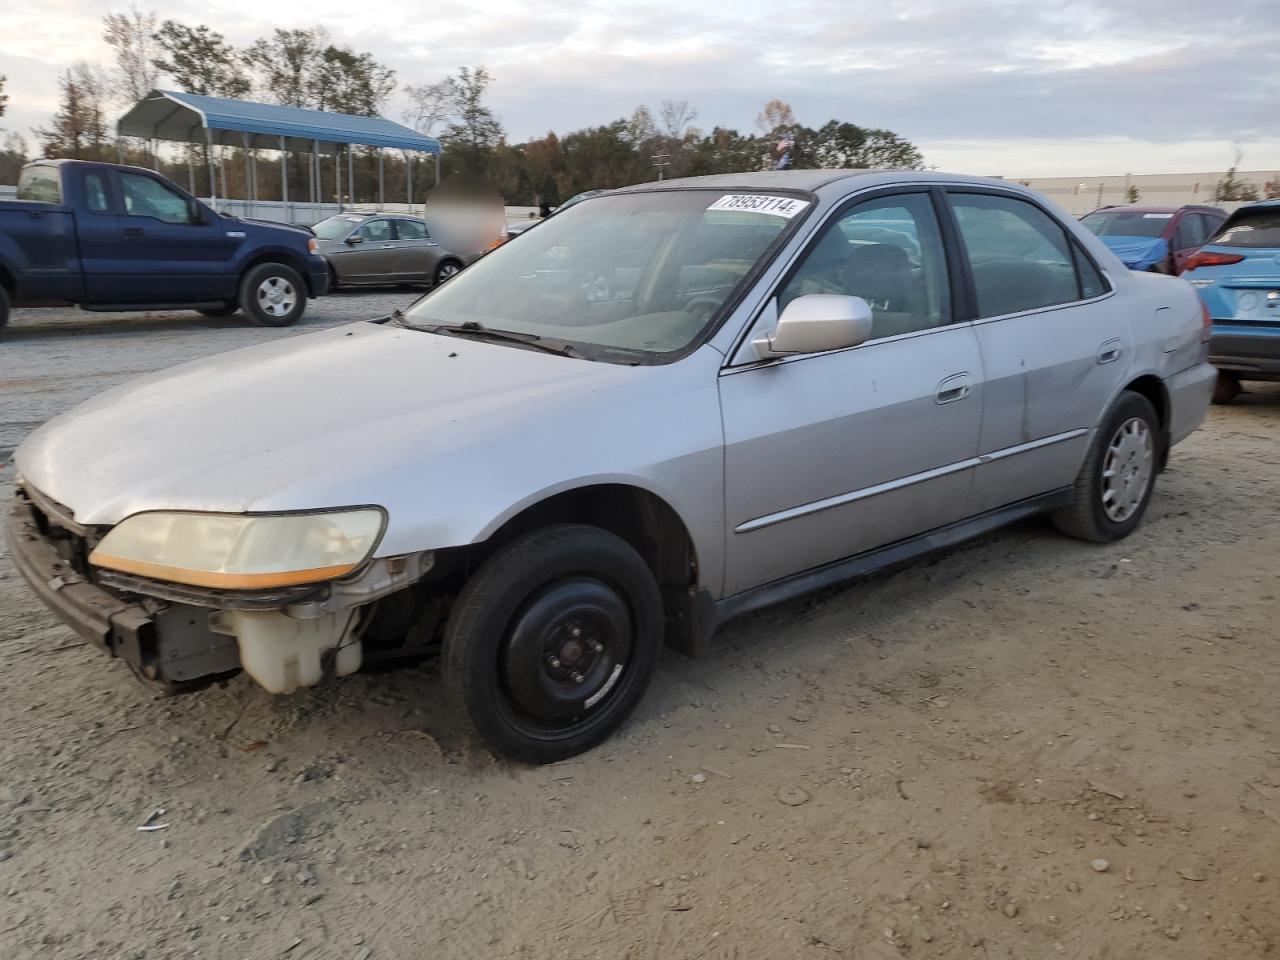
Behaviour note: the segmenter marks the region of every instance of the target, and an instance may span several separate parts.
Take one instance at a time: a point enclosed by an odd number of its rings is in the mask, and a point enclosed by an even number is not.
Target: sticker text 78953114
[[[708,210],[754,212],[790,219],[804,211],[809,205],[809,201],[796,198],[755,194],[733,194],[723,196],[709,205]]]

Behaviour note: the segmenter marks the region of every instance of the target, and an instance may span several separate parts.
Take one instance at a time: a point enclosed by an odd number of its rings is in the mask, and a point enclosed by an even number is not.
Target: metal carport
[[[282,196],[287,219],[290,215],[287,152],[310,153],[310,193],[313,204],[320,204],[320,155],[329,153],[334,157],[336,182],[340,184],[343,152],[347,158],[348,195],[354,196],[354,171],[350,147],[357,145],[378,149],[378,204],[384,203],[382,149],[404,150],[407,167],[407,202],[412,205],[412,154],[424,153],[436,156],[436,181],[439,177],[440,142],[385,118],[345,114],[155,89],[120,118],[116,128],[120,136],[209,146],[232,146],[244,148],[249,201],[257,203],[256,150],[269,149],[281,151]],[[210,201],[216,204],[219,193],[213,163],[209,163]]]

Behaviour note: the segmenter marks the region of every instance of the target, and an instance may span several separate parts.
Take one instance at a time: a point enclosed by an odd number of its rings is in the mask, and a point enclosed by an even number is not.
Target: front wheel
[[[261,326],[280,327],[291,325],[301,317],[305,309],[306,291],[301,277],[291,267],[278,263],[264,263],[254,267],[246,273],[241,283],[239,301],[245,312],[253,322]]]
[[[515,538],[492,555],[467,583],[454,605],[444,639],[443,678],[446,695],[472,732],[490,748],[514,760],[545,764],[570,757],[597,745],[621,724],[641,698],[655,667],[661,642],[662,606],[657,584],[645,562],[629,544],[609,532],[590,526],[562,523]]]
[[[1160,458],[1161,437],[1158,417],[1150,401],[1136,392],[1124,391],[1112,406],[1099,426],[1074,485],[1072,504],[1053,512],[1052,520],[1063,533],[1082,539],[1102,543],[1112,542],[1128,535],[1139,523],[1149,503]]]

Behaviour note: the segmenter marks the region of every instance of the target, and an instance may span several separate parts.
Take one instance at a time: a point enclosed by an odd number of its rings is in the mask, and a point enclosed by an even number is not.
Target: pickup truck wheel
[[[197,312],[204,316],[212,318],[221,318],[230,316],[238,311],[239,305],[235,303],[227,303],[221,307],[210,309],[200,309]]]
[[[1149,503],[1161,457],[1161,436],[1158,417],[1150,401],[1136,392],[1124,391],[1108,411],[1094,437],[1074,486],[1072,504],[1054,512],[1051,518],[1059,530],[1071,536],[1099,543],[1108,543],[1125,537],[1138,525]]]
[[[446,695],[473,734],[498,753],[526,763],[548,763],[571,757],[601,742],[622,723],[641,698],[654,669],[661,643],[662,603],[655,579],[638,552],[617,536],[589,525],[563,524],[543,528],[513,540],[494,553],[469,580],[454,604],[444,638],[443,679]]]
[[[4,287],[0,286],[0,330],[3,330],[7,324],[10,310],[10,302],[8,292]]]
[[[1217,405],[1224,405],[1232,403],[1242,391],[1241,380],[1233,374],[1219,371],[1212,397],[1212,402]]]
[[[306,289],[300,276],[290,267],[277,263],[265,263],[254,267],[245,274],[241,282],[239,303],[252,321],[262,326],[279,327],[291,325],[301,317],[305,309],[306,299]]]

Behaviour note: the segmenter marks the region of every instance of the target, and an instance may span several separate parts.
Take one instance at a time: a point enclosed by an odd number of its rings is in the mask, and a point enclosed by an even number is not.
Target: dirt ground
[[[581,759],[541,769],[507,764],[460,740],[440,706],[436,667],[356,677],[289,697],[272,697],[243,678],[196,694],[164,699],[56,623],[0,558],[0,958],[53,958],[600,958],[640,960],[816,958],[1250,958],[1276,955],[1280,928],[1280,388],[1255,388],[1176,450],[1145,522],[1127,542],[1102,548],[1060,538],[1043,521],[1028,522],[897,574],[826,592],[729,624],[703,662],[667,656],[648,696],[622,734]]]

